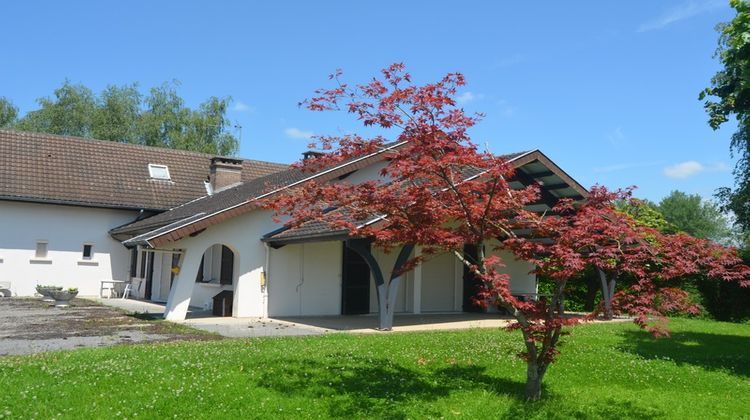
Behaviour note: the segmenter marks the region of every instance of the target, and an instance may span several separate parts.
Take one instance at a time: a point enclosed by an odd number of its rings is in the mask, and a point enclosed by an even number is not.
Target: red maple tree
[[[539,399],[544,375],[558,353],[558,345],[564,327],[582,320],[565,316],[563,300],[568,280],[591,264],[613,279],[625,272],[639,280],[627,293],[616,293],[608,278],[607,312],[610,316],[621,308],[638,316],[637,320],[644,326],[649,316],[684,307],[667,281],[696,270],[712,269],[711,275],[737,280],[748,273],[728,274],[737,264],[730,251],[721,255],[701,252],[699,265],[681,261],[673,252],[674,238],[663,238],[655,231],[639,227],[627,216],[614,210],[613,201],[624,193],[611,193],[602,188],[594,188],[590,199],[582,204],[561,200],[550,214],[539,214],[526,209],[541,196],[538,184],[515,189],[509,185],[515,170],[502,158],[481,150],[471,141],[468,130],[478,122],[482,115],[468,115],[455,104],[456,90],[466,82],[460,73],[450,73],[436,83],[415,85],[401,63],[383,69],[381,77],[354,87],[342,82],[340,71],[331,76],[336,86],[316,91],[316,96],[301,104],[314,111],[342,110],[355,115],[364,125],[397,132],[392,142],[379,135],[368,138],[357,135],[319,137],[313,145],[326,153],[299,163],[301,170],[313,171],[380,150],[387,150],[387,161],[377,178],[359,183],[310,181],[267,203],[278,213],[288,217],[286,224],[292,228],[312,221],[326,221],[330,229],[348,231],[352,238],[365,238],[388,251],[399,246],[401,256],[410,256],[413,245],[423,246],[423,255],[404,259],[391,270],[387,283],[382,275],[377,287],[381,329],[391,329],[398,282],[404,272],[439,252],[451,252],[484,284],[477,296],[478,303],[503,307],[516,320],[508,328],[522,332],[525,348],[523,356],[527,363],[527,399]],[[510,250],[520,257],[537,265],[536,273],[554,280],[554,290],[550,298],[526,301],[511,294],[508,276],[497,271],[503,261],[486,251],[492,248]],[[463,253],[467,243],[478,249],[475,260]],[[371,269],[381,272],[375,261],[369,260]]]

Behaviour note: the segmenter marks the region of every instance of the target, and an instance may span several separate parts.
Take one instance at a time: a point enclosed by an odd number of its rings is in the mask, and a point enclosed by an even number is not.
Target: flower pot
[[[65,290],[52,290],[50,293],[50,298],[54,299],[54,303],[55,307],[68,307],[70,301],[78,295],[78,291],[72,292]]]
[[[61,291],[63,287],[49,286],[38,286],[40,285],[36,286],[36,290],[41,296],[42,294],[42,300],[48,302],[53,302],[54,300],[51,296],[51,292],[54,291]]]

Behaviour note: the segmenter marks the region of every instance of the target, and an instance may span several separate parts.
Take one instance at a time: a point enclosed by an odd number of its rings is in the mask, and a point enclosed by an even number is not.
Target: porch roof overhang
[[[404,145],[405,140],[385,145],[377,151],[346,161],[312,174],[303,172],[298,169],[292,169],[253,180],[210,196],[205,196],[161,214],[111,230],[109,235],[119,240],[127,247],[139,246],[150,247],[158,247],[201,232],[210,226],[263,207],[262,201],[282,191],[312,180],[323,182],[342,176],[388,158],[388,152]]]
[[[239,215],[261,208],[261,201],[279,192],[313,179],[324,182],[387,158],[387,152],[405,143],[389,144],[378,151],[308,176],[294,173],[280,175],[284,181],[269,190],[262,178],[253,183],[223,191],[213,196],[204,197],[154,217],[158,221],[152,222],[150,218],[114,229],[109,233],[118,240],[131,237],[122,241],[123,245],[130,248],[137,246],[156,248],[191,235],[197,235],[208,227]],[[541,186],[541,200],[529,206],[530,211],[543,211],[551,209],[555,202],[562,198],[585,199],[589,192],[539,150],[507,155],[507,162],[516,169],[516,176],[511,182],[511,187],[520,188],[536,183]],[[261,240],[273,246],[280,246],[290,243],[308,242],[345,239],[350,237],[347,231],[332,229],[312,221],[294,228],[282,228],[262,236]],[[471,177],[481,177],[482,171],[471,175]],[[363,223],[371,223],[381,220],[377,218]]]
[[[582,200],[588,197],[588,191],[539,150],[521,153],[507,161],[517,170],[515,176],[510,183],[511,187],[519,189],[535,184],[540,185],[540,200],[528,206],[529,210],[541,212],[551,210],[557,201],[564,198],[576,200]],[[353,238],[346,229],[332,229],[326,222],[319,220],[312,220],[295,227],[284,227],[268,233],[262,237],[262,241],[273,247],[280,247],[288,244],[342,240]],[[369,220],[356,222],[359,226],[369,225],[381,221],[384,217],[378,216]],[[477,172],[470,177],[481,177],[482,172]]]

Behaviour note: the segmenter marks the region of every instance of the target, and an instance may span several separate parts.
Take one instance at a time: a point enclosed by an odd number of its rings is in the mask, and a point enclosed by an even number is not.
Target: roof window
[[[168,167],[166,165],[154,164],[149,164],[148,167],[150,176],[152,179],[165,180],[171,180],[171,179]]]

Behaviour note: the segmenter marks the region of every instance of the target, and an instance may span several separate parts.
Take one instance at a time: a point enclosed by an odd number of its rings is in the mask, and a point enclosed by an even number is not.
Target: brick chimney
[[[316,151],[307,151],[302,153],[303,157],[303,160],[320,157],[324,155],[324,153]]]
[[[242,169],[242,160],[238,159],[223,157],[215,157],[211,159],[209,181],[212,193],[237,185],[241,183]]]

